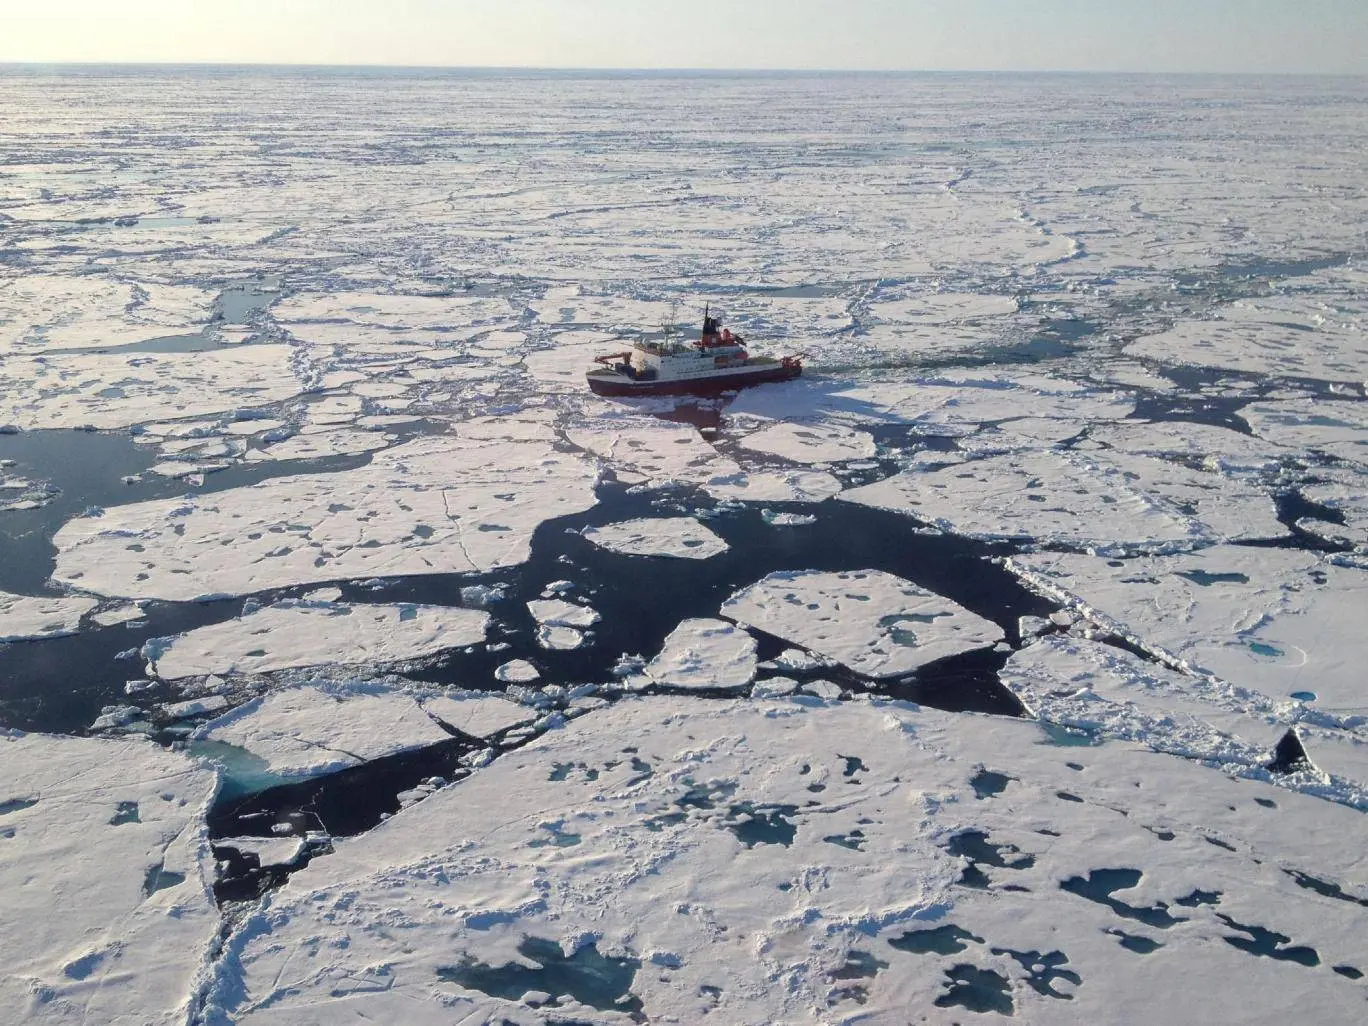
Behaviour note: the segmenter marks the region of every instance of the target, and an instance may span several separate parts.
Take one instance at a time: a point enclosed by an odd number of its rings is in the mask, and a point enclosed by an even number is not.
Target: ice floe
[[[692,559],[706,559],[727,551],[729,546],[709,528],[693,517],[663,517],[659,518],[642,518],[584,529],[583,537],[595,545],[620,554],[642,556],[663,556]]]
[[[1253,403],[1243,408],[1239,414],[1257,435],[1280,445],[1317,450],[1340,458],[1368,464],[1368,402],[1345,400],[1323,400],[1296,399],[1283,401]]]
[[[873,438],[866,432],[831,424],[781,423],[758,431],[741,438],[739,444],[747,449],[803,463],[821,463],[868,458],[875,454],[876,448]]]
[[[440,606],[295,602],[286,600],[221,623],[199,628],[175,637],[154,639],[143,648],[148,658],[148,673],[165,680],[213,674],[256,674],[303,666],[368,664],[377,665],[415,659],[447,649],[483,643],[490,616],[484,611]]]
[[[1107,551],[1176,549],[1207,541],[1280,537],[1286,533],[1270,496],[1258,488],[1223,476],[1141,456],[1029,452],[980,459],[936,470],[907,472],[842,493],[840,499],[910,514],[947,531],[985,539],[1027,539],[1037,543]]]
[[[6,897],[0,913],[0,1002],[6,1021],[13,1024],[148,1023],[170,1026],[187,1021],[199,982],[213,955],[222,924],[209,887],[214,869],[202,817],[217,788],[216,774],[183,756],[140,741],[0,734],[0,882]]]
[[[502,695],[482,693],[457,693],[437,696],[422,700],[421,705],[426,713],[448,726],[473,737],[482,739],[503,731],[532,721],[537,714],[527,707],[505,699]]]
[[[41,353],[49,350],[111,348],[161,337],[193,332],[209,318],[214,294],[194,286],[120,280],[96,274],[77,276],[31,273],[0,281],[0,358],[23,353]]]
[[[1338,842],[1362,817],[1353,810],[1116,742],[1097,748],[1058,747],[1032,722],[950,715],[899,704],[813,704],[811,699],[693,705],[656,698],[624,701],[543,736],[313,862],[235,929],[206,1004],[208,1023],[321,1022],[340,1013],[413,1022],[502,1019],[529,1025],[567,1019],[604,1024],[708,1015],[730,1023],[900,1021],[915,1007],[949,1022],[970,1009],[1041,1022],[1065,1013],[1117,1025],[1150,1008],[1181,1022],[1194,1006],[1206,1017],[1254,997],[1271,1015],[1311,1015],[1320,1021],[1350,1021],[1362,999],[1359,984],[1329,967],[1362,963],[1357,897],[1365,860]],[[403,929],[367,929],[382,916]]]
[[[99,604],[98,600],[82,596],[27,596],[0,592],[0,643],[58,637],[77,633],[82,618]]]
[[[502,441],[481,436],[474,425],[465,437],[429,436],[380,452],[368,465],[347,471],[274,478],[248,488],[227,489],[207,496],[155,501],[107,509],[101,518],[71,521],[57,533],[57,580],[81,581],[81,587],[101,594],[179,600],[254,592],[276,587],[358,577],[467,572],[517,564],[527,558],[532,534],[544,520],[590,508],[594,503],[595,468],[543,441]]]
[[[249,702],[197,728],[194,740],[234,746],[264,763],[258,769],[281,778],[312,776],[337,770],[413,748],[439,743],[452,737],[412,698],[401,693],[302,686],[278,690]]]
[[[833,659],[862,675],[879,678],[909,673],[928,663],[958,653],[991,646],[1003,638],[1002,628],[949,600],[885,572],[870,570],[839,573],[814,571],[776,572],[735,594],[722,605],[722,615],[777,636]]]
[[[1081,554],[1043,553],[1010,557],[1009,566],[1030,582],[1066,600],[1138,644],[1178,663],[1283,702],[1302,692],[1314,694],[1316,709],[1361,715],[1368,710],[1360,669],[1368,659],[1368,640],[1357,626],[1368,606],[1368,583],[1359,570],[1341,567],[1312,552],[1219,545],[1193,553],[1114,560]]]
[[[1327,311],[1304,308],[1281,297],[1276,300],[1238,301],[1218,311],[1218,319],[1180,321],[1166,331],[1141,338],[1125,347],[1128,355],[1167,362],[1233,369],[1251,373],[1362,383],[1365,379],[1364,360],[1368,355],[1368,337],[1353,320],[1325,316]]]
[[[224,411],[279,402],[299,394],[307,386],[297,373],[291,348],[279,344],[191,353],[150,353],[7,358],[0,379],[0,423],[12,423],[24,429],[79,428],[115,429],[153,420]]]
[[[730,689],[746,686],[754,677],[756,672],[756,642],[746,631],[729,622],[713,619],[697,618],[684,620],[666,637],[662,650],[645,668],[646,675],[657,682],[679,688]]]

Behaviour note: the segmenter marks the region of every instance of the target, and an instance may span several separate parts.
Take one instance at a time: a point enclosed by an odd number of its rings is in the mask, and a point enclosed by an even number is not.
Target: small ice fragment
[[[228,707],[229,703],[228,699],[221,695],[211,695],[205,697],[169,704],[162,706],[161,710],[169,719],[180,719],[218,712]]]
[[[460,588],[461,602],[469,607],[484,608],[505,598],[504,586],[492,586],[476,584]]]
[[[756,682],[752,689],[752,698],[769,698],[780,697],[791,694],[798,689],[798,682],[791,678],[780,676],[775,676]]]
[[[495,671],[495,677],[499,680],[506,683],[522,683],[535,680],[540,677],[540,673],[534,665],[522,659],[515,659],[501,665]]]
[[[823,679],[819,679],[802,684],[800,690],[804,693],[809,694],[828,701],[837,701],[841,696],[844,690],[833,682]]]

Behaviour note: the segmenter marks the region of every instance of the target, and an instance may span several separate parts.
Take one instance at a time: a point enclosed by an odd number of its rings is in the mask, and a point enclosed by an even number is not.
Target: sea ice
[[[487,425],[467,425],[461,435],[425,437],[378,453],[368,465],[343,472],[285,477],[198,497],[154,501],[106,509],[104,517],[72,520],[57,533],[57,581],[81,581],[80,588],[108,595],[185,601],[212,595],[246,594],[271,588],[349,578],[484,571],[526,560],[533,532],[542,521],[586,509],[594,504],[594,468],[540,440],[506,441],[489,438]]]
[[[1325,967],[1362,962],[1357,896],[1366,861],[1340,842],[1362,813],[1118,742],[1092,749],[1053,745],[1034,722],[939,713],[898,703],[814,704],[811,699],[698,703],[627,698],[512,752],[310,864],[235,928],[206,1003],[209,1026],[279,1022],[313,1026],[347,1015],[423,1024],[466,1020],[625,1022],[710,1016],[736,1024],[903,1021],[911,1007],[959,1021],[956,1004],[984,1000],[1026,1022],[1053,1021],[1063,1011],[1107,1024],[1132,1023],[1158,1005],[1166,1018],[1181,1022],[1194,1005],[1210,1019],[1253,996],[1274,1015],[1350,1022],[1362,1000],[1359,985]],[[1255,958],[1239,923],[1283,931],[1286,959]],[[967,964],[983,989],[963,990]],[[403,928],[366,929],[382,918]]]
[[[883,678],[909,673],[923,665],[962,652],[991,646],[1003,638],[1002,628],[942,597],[880,570],[839,573],[812,571],[776,572],[732,596],[722,605],[722,615],[777,636],[835,660],[865,676]]]
[[[167,680],[212,674],[258,674],[294,667],[325,665],[383,664],[415,659],[447,649],[484,642],[489,616],[487,612],[454,607],[400,604],[396,605],[298,602],[286,600],[225,622],[199,628],[169,639],[156,639],[147,645],[148,673]]]
[[[232,745],[265,762],[260,769],[280,777],[304,777],[327,773],[399,752],[448,740],[452,737],[408,695],[378,690],[325,689],[314,685],[279,690],[251,701],[199,727],[193,739]]]
[[[7,359],[0,381],[0,423],[13,423],[24,429],[80,428],[117,429],[147,421],[226,411],[241,407],[271,404],[297,395],[306,387],[296,375],[290,347],[282,345],[258,345],[193,353],[150,353],[58,356]]]
[[[1279,537],[1285,533],[1271,498],[1261,490],[1216,474],[1194,471],[1179,464],[1119,453],[1082,455],[1047,451],[991,457],[929,471],[909,471],[841,494],[842,500],[908,513],[949,532],[987,539],[1026,539],[1042,544],[1109,551],[1175,549],[1215,540]]]
[[[507,700],[502,695],[476,692],[450,694],[424,699],[421,704],[425,712],[442,723],[472,737],[483,739],[506,730],[532,721],[537,714],[525,706]]]
[[[1233,369],[1248,373],[1352,382],[1364,381],[1364,360],[1368,355],[1368,340],[1354,322],[1324,317],[1324,312],[1289,309],[1286,301],[1241,300],[1217,311],[1219,319],[1178,321],[1171,329],[1133,341],[1124,351],[1130,356],[1167,362]]]
[[[1257,435],[1280,445],[1317,450],[1344,459],[1368,465],[1368,403],[1342,400],[1293,399],[1293,400],[1253,403],[1243,408],[1239,414]]]
[[[9,279],[0,278],[0,358],[21,354],[41,354],[49,350],[111,348],[159,337],[195,332],[209,317],[214,294],[195,286],[123,281],[111,276],[92,274],[73,276],[29,272]]]
[[[756,642],[746,631],[726,621],[701,618],[683,620],[666,638],[661,652],[645,668],[646,675],[659,683],[682,688],[740,688],[751,682],[756,673]]]
[[[1315,708],[1344,714],[1368,712],[1360,670],[1368,660],[1368,637],[1357,626],[1368,603],[1368,584],[1360,571],[1340,567],[1316,554],[1303,551],[1219,545],[1193,553],[1119,560],[1079,554],[1047,553],[1011,556],[1008,566],[1032,584],[1085,611],[1143,647],[1200,672],[1211,673],[1229,683],[1283,702],[1299,691],[1316,694]]]
[[[583,535],[585,539],[598,546],[619,554],[642,556],[664,556],[693,559],[706,559],[728,550],[729,545],[694,517],[673,517],[669,518],[642,518],[584,529]]]
[[[829,423],[780,423],[742,437],[738,443],[744,448],[802,463],[820,463],[869,458],[877,453],[873,437],[866,432]]]
[[[222,924],[209,887],[214,869],[202,818],[217,789],[216,774],[183,756],[143,741],[86,739],[0,733],[0,884],[6,897],[0,912],[0,1002],[6,1022],[19,1026],[86,1023],[150,1023],[166,1026],[185,1023],[199,979],[211,960]]]
[[[0,643],[59,637],[76,633],[82,618],[99,604],[98,600],[81,596],[56,597],[52,596],[26,596],[0,592]]]

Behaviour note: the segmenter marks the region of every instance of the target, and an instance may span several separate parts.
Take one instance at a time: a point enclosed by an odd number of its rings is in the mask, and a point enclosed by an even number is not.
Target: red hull
[[[745,373],[712,375],[701,379],[665,381],[651,380],[637,381],[620,374],[608,375],[587,375],[588,384],[595,394],[613,397],[631,397],[689,395],[712,395],[752,385],[793,379],[800,375],[802,367],[796,364],[792,365],[777,364],[773,369]]]

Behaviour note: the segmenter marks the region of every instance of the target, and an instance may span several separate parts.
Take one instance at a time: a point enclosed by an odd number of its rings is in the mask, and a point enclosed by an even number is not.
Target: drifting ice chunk
[[[0,909],[0,1003],[6,1024],[147,1023],[162,1026],[186,1022],[195,985],[216,947],[221,922],[209,888],[213,864],[202,820],[217,787],[215,774],[180,755],[147,743],[51,737],[35,735],[0,736],[0,885],[6,897]]]
[[[0,643],[66,636],[77,632],[81,618],[98,604],[97,600],[85,597],[32,597],[0,592]]]
[[[525,660],[515,659],[500,665],[495,671],[495,678],[506,683],[526,683],[540,678],[540,673],[534,665]]]
[[[732,596],[722,607],[721,614],[832,658],[862,675],[882,678],[908,673],[927,663],[958,653],[991,646],[1004,638],[1002,628],[942,597],[880,570],[843,573],[808,571],[774,573]]]
[[[1280,701],[1302,692],[1315,694],[1314,708],[1363,713],[1368,710],[1368,697],[1362,685],[1362,667],[1368,664],[1368,634],[1359,626],[1368,603],[1368,584],[1362,572],[1337,566],[1314,553],[1292,550],[1220,546],[1189,554],[1110,561],[1102,557],[1052,553],[1013,556],[1008,566],[1035,586],[1088,611],[1149,650],[1164,652],[1172,659]]]
[[[370,692],[327,691],[308,686],[277,691],[252,701],[200,727],[193,736],[196,740],[219,742],[245,750],[265,762],[262,770],[283,777],[299,777],[323,774],[402,751],[446,741],[451,737],[407,695],[380,691]]]
[[[1165,1022],[1214,1021],[1252,994],[1273,1020],[1353,1021],[1362,986],[1324,970],[1326,965],[1359,961],[1362,910],[1354,900],[1328,900],[1327,891],[1358,897],[1363,852],[1342,842],[1362,825],[1360,812],[1117,742],[1093,749],[1050,746],[1034,722],[939,713],[896,703],[805,704],[796,700],[695,703],[628,698],[502,757],[455,788],[443,789],[297,873],[229,938],[230,965],[209,994],[212,1026],[335,1022],[341,1005],[356,1020],[422,1022],[548,1021],[516,1002],[569,993],[549,1015],[606,1024],[667,1019],[734,1023],[905,1022],[908,1008],[931,1008],[962,992],[965,964],[981,963],[986,994],[1007,997],[1021,1022],[1056,1022],[1063,1006],[1078,1021],[1119,1024],[1158,1004]],[[1291,961],[1254,957],[1230,921],[1281,931]],[[998,772],[1004,789],[979,791],[985,771]],[[358,927],[384,921],[403,930]],[[967,1019],[948,1007],[943,1021]]]
[[[225,411],[242,406],[276,402],[298,395],[305,387],[292,370],[290,347],[280,344],[192,353],[161,353],[52,356],[41,360],[11,359],[0,379],[0,423],[12,422],[25,429],[94,427],[102,429],[123,428],[146,421]]]
[[[1030,539],[1037,543],[1110,551],[1183,547],[1204,540],[1278,537],[1286,533],[1269,495],[1214,474],[1204,474],[1176,464],[1118,454],[1103,460],[1052,451],[987,458],[928,472],[910,471],[842,494],[842,500],[911,514],[950,532],[986,539]]]
[[[586,628],[598,623],[600,619],[598,612],[590,607],[558,599],[544,599],[527,602],[527,606],[533,617],[541,624]]]
[[[866,432],[828,423],[781,423],[743,437],[739,444],[745,448],[802,463],[819,463],[868,458],[876,454],[876,446],[872,436]]]
[[[695,518],[687,517],[670,518],[643,518],[587,529],[582,533],[585,539],[598,546],[620,554],[646,556],[668,556],[680,558],[705,559],[728,550],[728,544]]]
[[[211,595],[247,594],[272,588],[348,578],[484,571],[525,561],[533,532],[542,521],[592,507],[595,471],[587,462],[559,452],[545,441],[502,441],[476,437],[472,426],[465,437],[430,436],[380,452],[368,465],[343,472],[287,477],[188,499],[160,500],[106,509],[104,517],[72,520],[57,533],[57,580],[79,579],[83,589],[119,596],[190,600]]]
[[[439,606],[389,605],[306,604],[285,601],[223,623],[199,628],[149,648],[148,672],[166,680],[211,674],[241,674],[264,673],[292,667],[338,664],[388,663],[417,658],[450,648],[480,643],[484,638],[490,615],[482,611]]]
[[[422,705],[425,712],[451,727],[473,737],[483,739],[510,728],[532,721],[536,716],[535,711],[506,699],[501,694],[469,693],[447,696],[441,696],[423,700]]]
[[[257,857],[260,868],[274,866],[287,866],[295,862],[306,849],[307,843],[303,837],[246,837],[219,838],[213,841],[213,847],[233,849],[243,855],[251,854]]]
[[[1341,458],[1368,464],[1368,404],[1361,402],[1300,399],[1287,401],[1254,403],[1243,408],[1239,414],[1257,435],[1284,446],[1315,449]]]
[[[1047,722],[1083,729],[1102,738],[1122,738],[1144,744],[1156,750],[1198,759],[1218,760],[1229,768],[1257,773],[1278,730],[1275,705],[1259,695],[1204,678],[1184,675],[1116,648],[1063,635],[1050,635],[1012,654],[999,674],[1000,680],[1034,713]]]
[[[710,619],[686,619],[667,637],[661,653],[645,667],[645,673],[659,683],[688,688],[736,688],[745,686],[754,678],[756,670],[756,642],[747,632],[728,622]]]
[[[1368,344],[1357,326],[1325,320],[1318,310],[1313,318],[1297,312],[1279,309],[1262,300],[1237,302],[1221,311],[1221,320],[1181,321],[1165,332],[1141,338],[1125,347],[1126,355],[1166,362],[1232,369],[1252,373],[1353,382],[1363,381],[1365,359],[1368,355]]]
[[[967,434],[982,424],[1028,417],[1053,420],[1120,420],[1134,411],[1134,399],[1122,392],[1104,392],[1067,380],[1037,375],[991,377],[986,375],[960,379],[930,378],[911,381],[843,382],[814,378],[800,380],[780,391],[751,390],[742,393],[729,407],[729,414],[763,416],[778,420],[836,415],[860,420],[916,424],[927,434],[952,435]]]

